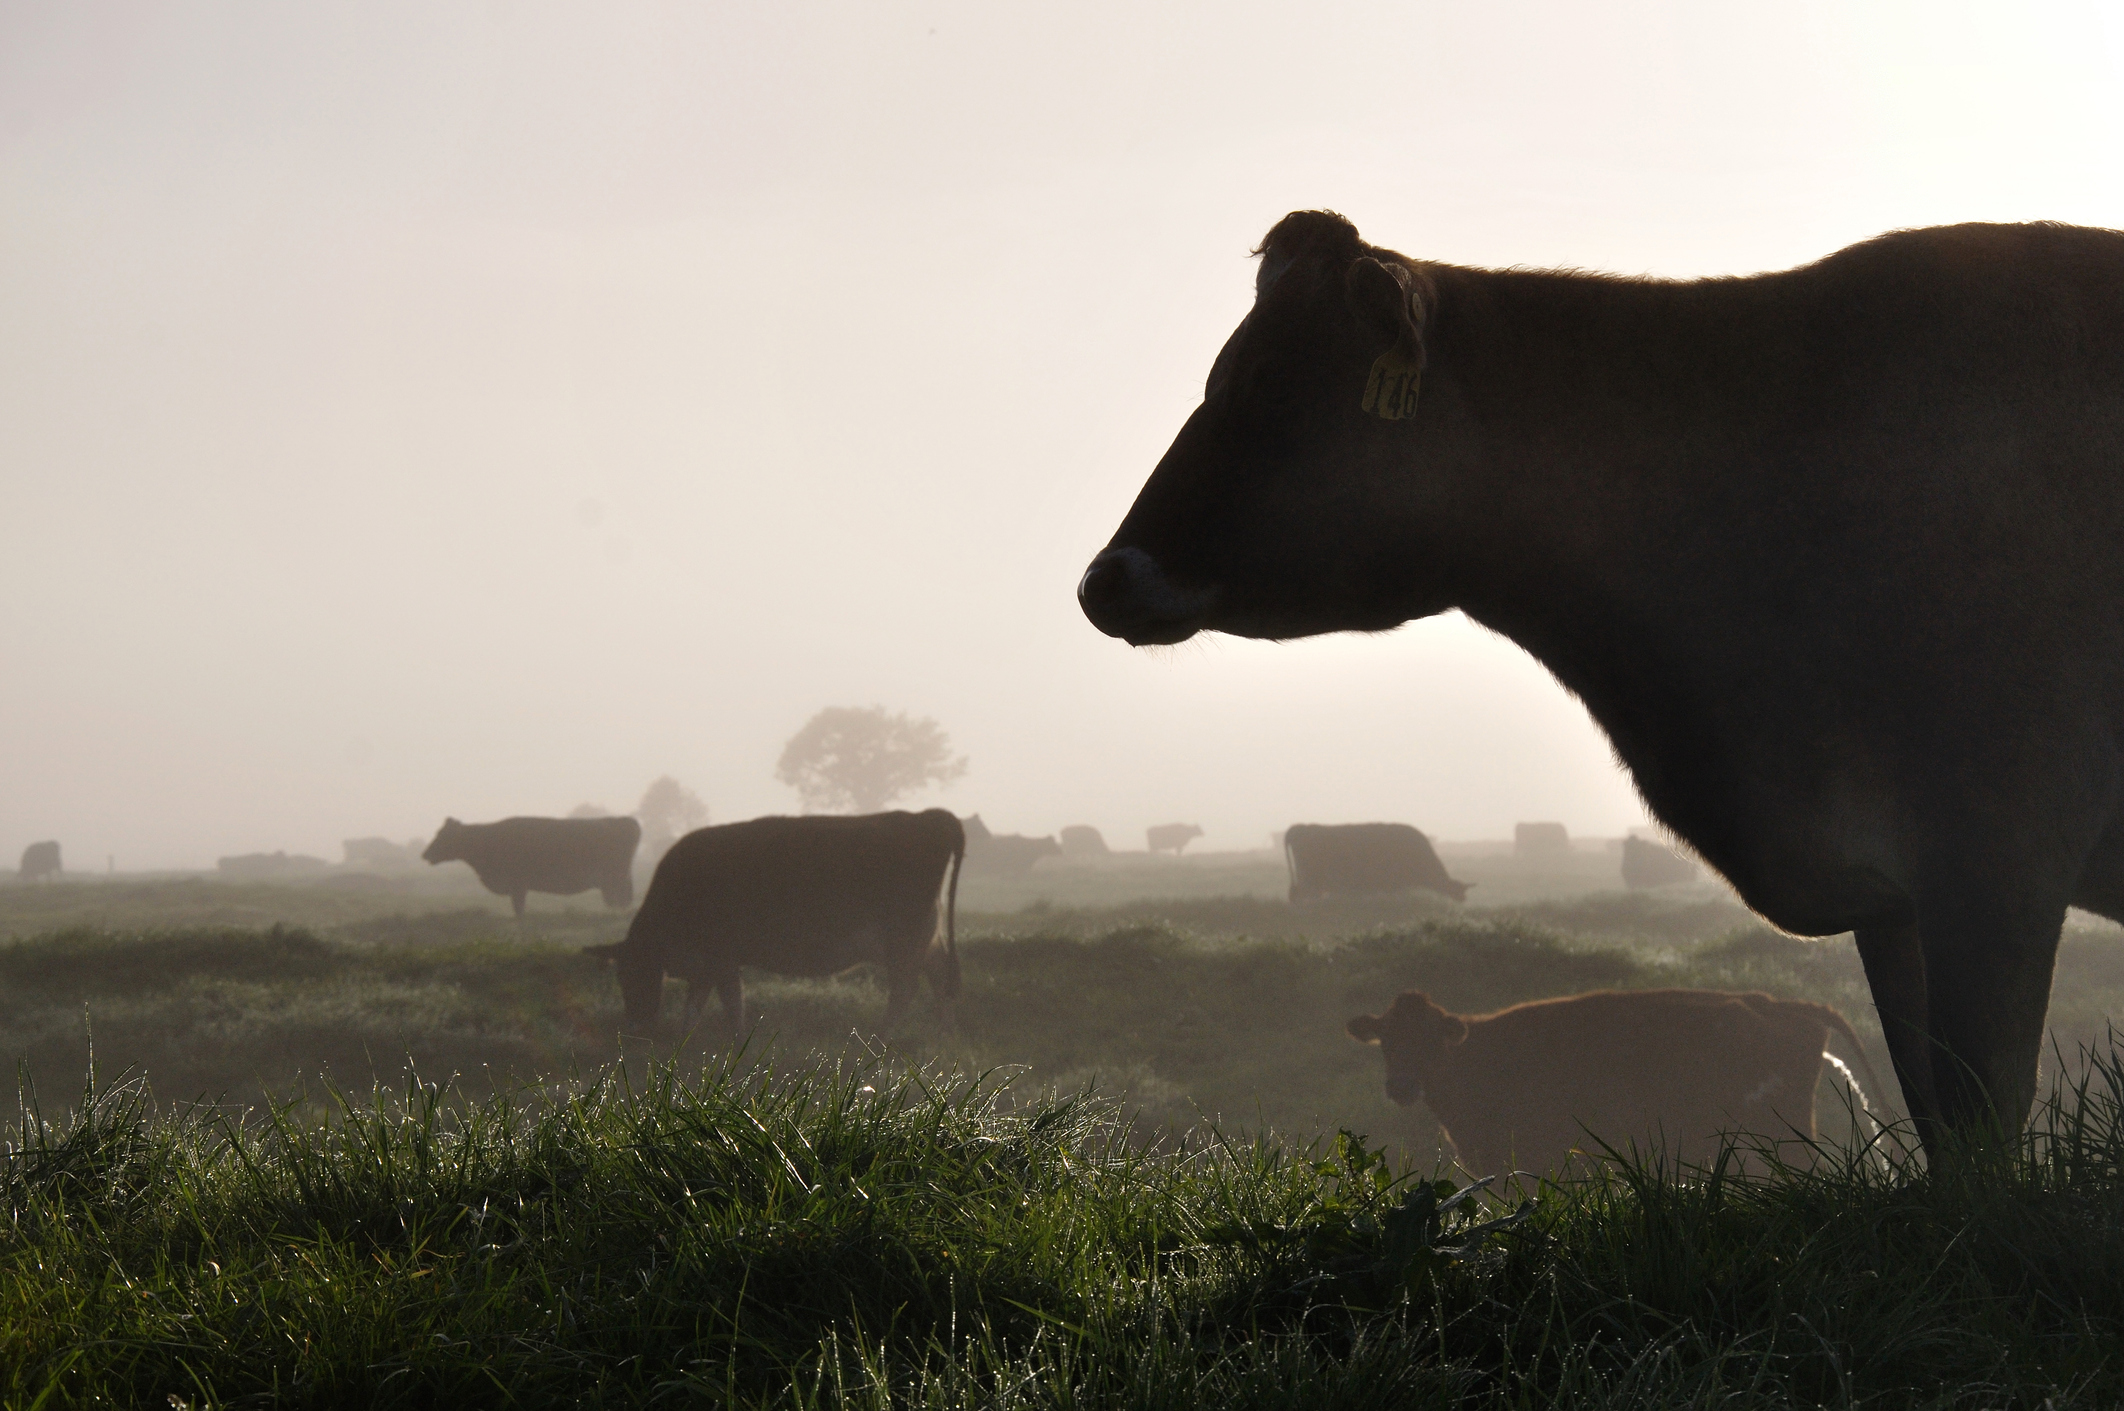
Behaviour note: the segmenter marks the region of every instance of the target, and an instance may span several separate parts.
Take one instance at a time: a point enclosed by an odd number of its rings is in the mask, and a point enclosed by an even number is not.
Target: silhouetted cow
[[[1526,822],[1515,825],[1514,855],[1521,858],[1552,858],[1568,856],[1571,850],[1568,832],[1562,823],[1550,822]]]
[[[1063,856],[1073,858],[1107,857],[1110,851],[1097,827],[1075,825],[1062,828],[1059,833],[1059,845]]]
[[[1168,851],[1180,856],[1189,841],[1203,835],[1203,831],[1199,826],[1191,824],[1168,824],[1152,826],[1146,829],[1147,848],[1152,854]]]
[[[1682,884],[1695,880],[1699,872],[1695,864],[1654,842],[1634,837],[1625,837],[1622,842],[1621,876],[1627,888],[1635,890]]]
[[[608,907],[624,908],[633,901],[632,865],[642,828],[633,817],[586,819],[515,817],[484,824],[466,824],[449,817],[421,857],[431,864],[460,860],[470,865],[488,892],[509,897],[516,917],[523,917],[529,892],[568,895],[597,889]]]
[[[976,873],[1008,875],[1027,873],[1041,858],[1062,855],[1062,848],[1052,836],[1034,837],[1015,834],[1000,835],[987,834],[977,839],[969,836],[966,843],[965,866]]]
[[[1461,903],[1470,888],[1449,876],[1428,839],[1412,826],[1398,823],[1367,823],[1346,825],[1293,824],[1284,832],[1284,846],[1290,874],[1289,901],[1298,903],[1326,897],[1383,894],[1426,888]]]
[[[1366,244],[1341,216],[1301,211],[1264,239],[1254,306],[1211,367],[1204,398],[1079,586],[1081,607],[1100,629],[1136,644],[1176,644],[1205,629],[1275,639],[1391,627],[1452,609],[1522,645],[1589,708],[1657,817],[1781,929],[1814,936],[1854,930],[1907,1102],[1930,1141],[1941,1122],[1976,1131],[2018,1128],[2033,1101],[2055,950],[2068,904],[2124,918],[2124,235],[2055,225],[1972,225],[1886,234],[1790,272],[1689,282],[1437,265]]]
[[[47,840],[33,843],[26,847],[20,859],[19,876],[22,881],[33,881],[59,877],[62,873],[61,849],[59,842]]]
[[[1387,1064],[1387,1096],[1404,1107],[1423,1100],[1456,1146],[1462,1166],[1484,1175],[1522,1169],[1545,1174],[1570,1162],[1575,1152],[1656,1142],[1671,1157],[1702,1163],[1715,1153],[1721,1131],[1771,1137],[1816,1136],[1815,1101],[1829,1034],[1838,1034],[1877,1092],[1878,1083],[1850,1024],[1833,1007],[1761,994],[1694,990],[1606,991],[1525,1003],[1483,1017],[1452,1014],[1414,990],[1403,992],[1383,1015],[1354,1017],[1346,1027],[1352,1038],[1381,1046]]]
[[[961,821],[943,809],[858,816],[767,817],[697,830],[681,838],[660,862],[624,941],[586,950],[616,962],[629,1024],[646,1027],[659,1016],[665,974],[686,980],[688,1020],[698,1016],[711,989],[717,991],[733,1036],[744,1033],[743,965],[783,975],[825,977],[867,962],[884,967],[889,992],[884,1027],[892,1027],[925,975],[948,1020],[961,980],[955,942],[955,893],[967,846]],[[938,900],[948,874],[941,941],[938,945]]]

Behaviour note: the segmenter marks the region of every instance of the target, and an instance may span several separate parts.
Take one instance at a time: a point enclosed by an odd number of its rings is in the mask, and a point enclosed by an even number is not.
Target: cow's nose
[[[1140,550],[1108,549],[1096,556],[1080,580],[1077,591],[1080,608],[1094,625],[1109,635],[1122,635],[1121,629],[1132,615],[1128,610],[1133,587],[1132,557],[1142,557]]]
[[[1108,548],[1095,557],[1078,584],[1079,605],[1092,624],[1108,635],[1120,637],[1135,645],[1170,644],[1185,640],[1197,630],[1199,616],[1209,603],[1210,594],[1175,590],[1151,555],[1136,547]]]

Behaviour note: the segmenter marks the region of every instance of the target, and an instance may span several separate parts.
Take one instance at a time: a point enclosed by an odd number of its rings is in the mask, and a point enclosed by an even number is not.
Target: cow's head
[[[422,855],[424,861],[433,864],[463,859],[461,844],[464,825],[453,817],[448,817]]]
[[[1341,630],[1380,630],[1453,606],[1438,559],[1450,537],[1436,510],[1441,480],[1412,461],[1412,448],[1432,417],[1422,377],[1435,288],[1420,265],[1362,242],[1352,224],[1330,212],[1298,212],[1277,223],[1261,244],[1254,306],[1219,354],[1209,374],[1203,400],[1151,476],[1117,532],[1079,581],[1079,604],[1096,627],[1137,645],[1177,643],[1204,629],[1260,638],[1289,638]]]
[[[612,944],[584,947],[584,953],[611,963],[616,967],[628,1024],[638,1029],[646,1029],[657,1023],[662,1007],[664,968],[659,958],[651,954],[649,947],[625,940]]]
[[[1432,1002],[1424,993],[1412,990],[1401,993],[1385,1013],[1378,1016],[1360,1015],[1347,1022],[1346,1031],[1357,1041],[1379,1045],[1387,1064],[1386,1091],[1390,1099],[1401,1106],[1412,1105],[1424,1096],[1425,1078],[1448,1052],[1466,1038],[1467,1026],[1463,1020]]]

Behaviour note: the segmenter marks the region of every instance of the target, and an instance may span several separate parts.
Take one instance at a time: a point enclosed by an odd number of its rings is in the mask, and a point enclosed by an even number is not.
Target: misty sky
[[[282,848],[337,858],[342,837],[429,834],[440,820],[632,805],[654,775],[676,773],[725,821],[796,806],[771,773],[781,745],[820,705],[878,703],[940,719],[973,768],[933,799],[1011,831],[1090,823],[1135,848],[1147,823],[1200,822],[1206,847],[1254,847],[1291,820],[1402,819],[1448,839],[1506,835],[1520,818],[1612,835],[1644,816],[1596,730],[1530,659],[1458,618],[1285,646],[1218,640],[1136,653],[1085,624],[1071,590],[1198,397],[1211,358],[1251,300],[1250,245],[1291,208],[1340,209],[1371,239],[1426,258],[1687,275],[1787,267],[1893,226],[2036,217],[2124,227],[2124,28],[2091,5],[1066,5],[93,4],[0,2],[0,860],[55,836],[73,868],[210,866],[218,854]]]

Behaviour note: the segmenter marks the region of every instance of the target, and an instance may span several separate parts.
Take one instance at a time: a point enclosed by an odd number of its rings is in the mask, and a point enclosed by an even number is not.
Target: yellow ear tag
[[[1408,418],[1414,415],[1421,373],[1421,364],[1414,352],[1400,342],[1379,356],[1373,362],[1361,405],[1362,410],[1390,421]]]

